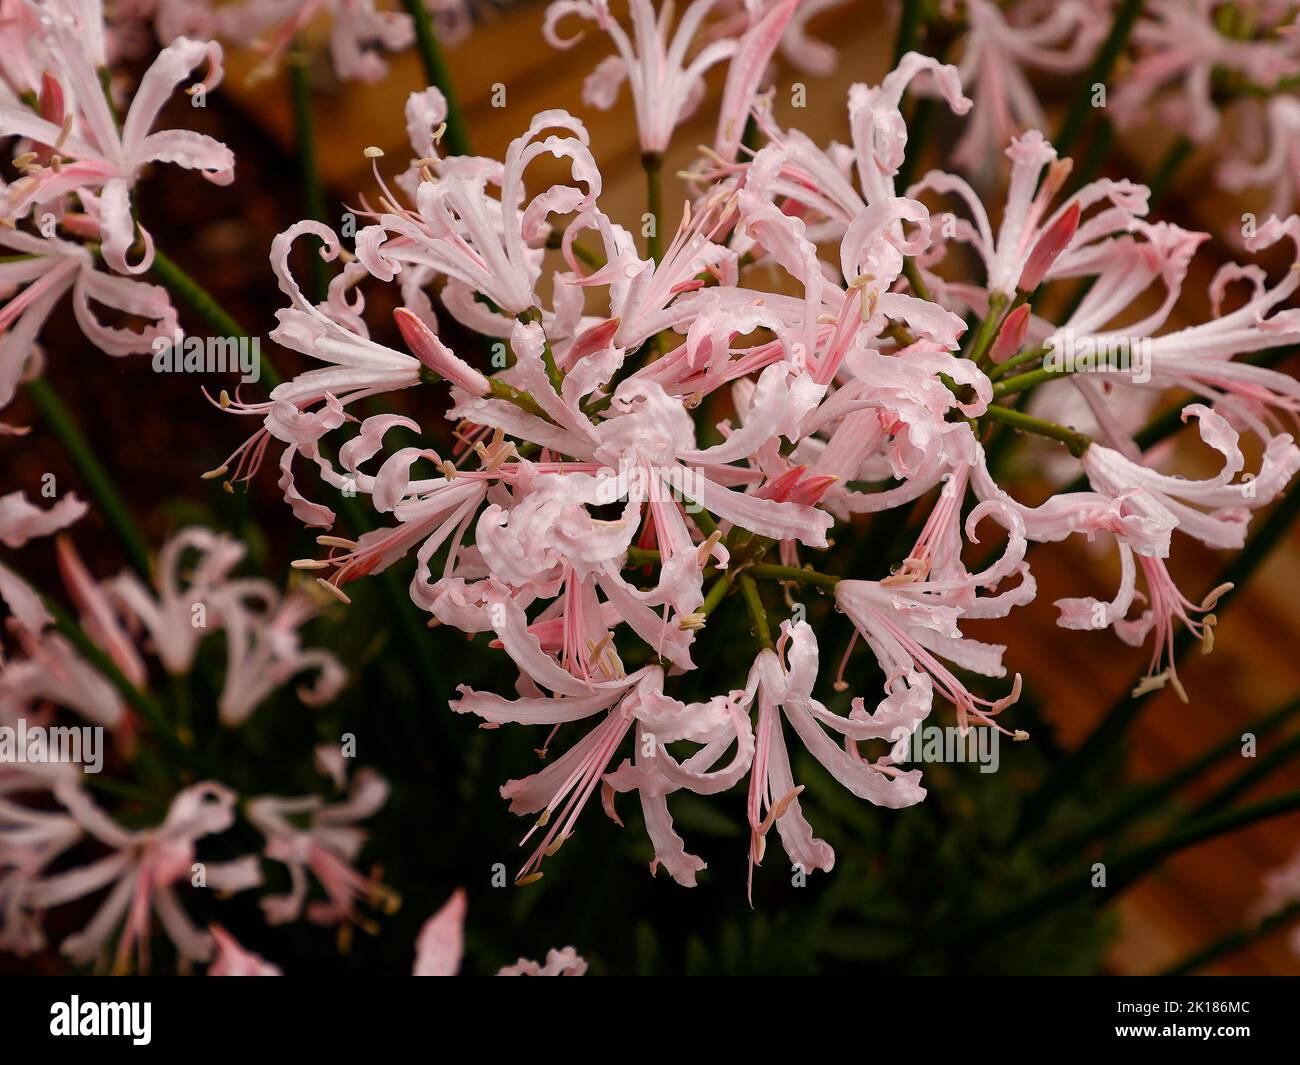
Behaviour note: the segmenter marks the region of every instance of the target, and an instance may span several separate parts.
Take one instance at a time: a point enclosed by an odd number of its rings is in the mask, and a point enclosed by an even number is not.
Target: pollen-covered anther
[[[351,605],[352,602],[349,596],[345,593],[336,585],[322,578],[317,578],[317,584],[335,598],[345,605]]]

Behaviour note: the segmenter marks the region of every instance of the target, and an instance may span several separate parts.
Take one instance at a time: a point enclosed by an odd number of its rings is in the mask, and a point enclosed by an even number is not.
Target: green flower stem
[[[918,266],[912,257],[904,257],[903,274],[907,279],[913,292],[918,298],[928,301],[934,302]]]
[[[443,139],[451,154],[461,156],[472,154],[466,124],[455,93],[451,76],[436,36],[425,0],[403,0],[404,7],[411,16],[415,25],[417,47],[421,57],[428,83],[441,91],[447,103],[446,129]]]
[[[1049,350],[1045,345],[1018,352],[1003,363],[992,367],[988,375],[992,381],[996,382],[1007,375],[1009,371],[1025,364],[1037,362],[1046,356]]]
[[[156,249],[151,272],[157,280],[208,324],[217,335],[238,339],[248,339],[249,335],[209,292],[163,252]],[[270,390],[281,383],[282,379],[269,357],[263,352],[261,363],[261,376]]]
[[[1031,832],[1041,823],[1059,800],[1110,750],[1122,740],[1155,693],[1150,692],[1134,697],[1127,692],[1112,707],[1079,748],[1057,767],[1027,807],[1019,829],[1021,833]],[[1216,613],[1221,617],[1248,582],[1255,571],[1287,532],[1300,512],[1300,491],[1291,491],[1273,510],[1240,552],[1236,555],[1210,587],[1228,583],[1234,587],[1220,596],[1216,604]],[[1188,629],[1181,627],[1175,636],[1171,659],[1175,665],[1183,659],[1191,646],[1198,642]]]
[[[832,592],[842,578],[836,576],[802,568],[760,563],[751,566],[746,573],[757,579],[766,579],[811,585]]]
[[[129,506],[92,446],[81,432],[70,412],[47,381],[38,377],[25,385],[26,391],[40,415],[89,488],[106,520],[123,545],[131,565],[145,580],[150,580],[151,566],[147,543],[133,517]]]
[[[730,592],[735,579],[734,569],[728,569],[720,574],[709,590],[696,612],[706,617],[715,609]]]
[[[1025,391],[1049,380],[1062,378],[1068,374],[1045,368],[1040,368],[1007,378],[994,384],[993,391],[995,399]]]
[[[915,49],[920,29],[924,21],[925,0],[903,0],[900,20],[894,48],[893,65],[897,66],[904,55]]]
[[[296,131],[296,144],[307,217],[315,221],[326,222],[325,196],[318,168],[314,113],[308,56],[303,51],[295,49],[288,62],[290,84]],[[320,242],[314,238],[309,241],[312,285],[315,299],[318,303],[326,297],[328,289],[328,273],[326,264],[316,252]]]
[[[1177,791],[1198,778],[1229,755],[1241,752],[1241,733],[1248,732],[1261,739],[1294,717],[1300,710],[1300,696],[1251,722],[1173,773],[1146,786],[1129,790],[1122,801],[1075,831],[1045,852],[1048,862],[1056,862],[1070,857],[1091,840],[1109,836],[1136,817],[1158,810]]]
[[[1156,975],[1165,976],[1176,976],[1187,975],[1260,940],[1295,921],[1300,919],[1300,902],[1295,902],[1260,921],[1252,927],[1236,930],[1200,949]]]
[[[1082,457],[1092,442],[1090,437],[1073,429],[1029,415],[1021,411],[1007,407],[991,406],[985,413],[984,418],[1010,426],[1019,430],[1054,439],[1064,443],[1076,458]]]
[[[1149,205],[1153,206],[1163,199],[1173,178],[1181,167],[1194,152],[1194,144],[1185,136],[1180,136],[1173,143],[1159,165],[1155,173],[1148,182],[1150,193]]]
[[[1183,820],[1192,821],[1209,816],[1213,811],[1228,807],[1278,770],[1286,766],[1300,751],[1300,734],[1292,734],[1267,754],[1251,760],[1249,765],[1191,811]]]
[[[648,253],[657,265],[662,259],[663,254],[662,217],[662,156],[655,152],[645,152],[641,158],[646,177],[647,208],[651,218],[651,230],[647,239]]]
[[[1069,106],[1061,127],[1053,143],[1060,156],[1068,156],[1082,131],[1092,110],[1093,85],[1106,83],[1120,55],[1125,47],[1134,24],[1142,6],[1142,0],[1123,0],[1115,15],[1110,32],[1096,54],[1087,72],[1080,78],[1075,95]]]
[[[1130,886],[1172,855],[1199,844],[1278,816],[1300,811],[1300,791],[1293,791],[1261,802],[1178,827],[1165,836],[1103,860],[1106,872],[1106,887],[1093,887],[1094,868],[1091,864],[1082,866],[1053,886],[973,926],[968,933],[973,937],[1017,931],[1027,922],[1084,899],[1091,891],[1099,902],[1112,901]]]
[[[989,348],[996,336],[1009,302],[1009,297],[999,291],[990,294],[988,311],[975,333],[970,348],[964,355],[978,365],[982,364]]]
[[[773,645],[770,629],[765,608],[763,604],[756,584],[752,576],[747,571],[739,577],[740,590],[754,624],[754,632],[761,649],[771,649]]]
[[[154,698],[133,685],[113,661],[62,608],[48,600],[43,600],[43,605],[52,618],[58,631],[72,643],[80,655],[108,680],[125,700],[151,728],[172,754],[178,757],[186,764],[194,763],[194,751],[182,743],[162,707]]]

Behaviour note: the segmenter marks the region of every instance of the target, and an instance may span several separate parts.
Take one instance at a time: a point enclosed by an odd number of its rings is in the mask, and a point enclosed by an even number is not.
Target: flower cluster
[[[283,443],[281,487],[305,524],[330,527],[334,512],[297,488],[296,459],[307,458],[326,485],[364,495],[387,525],[298,564],[345,603],[349,583],[413,556],[412,600],[440,623],[487,634],[519,670],[514,696],[462,687],[451,708],[493,727],[513,723],[581,733],[541,771],[502,787],[513,812],[536,819],[519,880],[536,879],[596,795],[615,820],[618,793],[636,792],[659,866],[688,886],[702,866],[673,829],[669,797],[682,790],[707,796],[749,781],[750,863],[760,862],[773,825],[795,864],[829,870],[834,857],[803,816],[786,746],[787,726],[840,783],[869,802],[899,808],[924,799],[920,773],[869,747],[907,737],[941,699],[959,724],[1025,737],[998,720],[1019,694],[1019,678],[999,693],[974,692],[960,674],[1005,677],[1004,648],[963,634],[965,621],[1002,617],[1036,595],[1027,545],[1077,535],[1114,544],[1122,569],[1114,597],[1062,599],[1059,623],[1151,645],[1150,684],[1180,687],[1170,652],[1179,623],[1210,643],[1215,593],[1196,603],[1175,586],[1165,565],[1181,534],[1215,547],[1241,547],[1251,511],[1274,500],[1300,465],[1300,451],[1278,422],[1294,412],[1299,385],[1281,373],[1233,359],[1300,340],[1295,271],[1272,283],[1256,266],[1227,266],[1211,284],[1212,318],[1150,339],[1150,374],[1095,378],[1038,367],[1054,334],[1153,337],[1168,319],[1201,236],[1149,218],[1146,188],[1101,178],[1068,191],[1069,166],[1037,129],[1011,138],[1004,151],[1007,194],[994,211],[961,176],[934,171],[905,191],[894,186],[908,140],[899,102],[909,82],[923,80],[957,114],[983,124],[968,146],[989,142],[979,102],[995,91],[930,58],[910,53],[878,86],[854,85],[847,100],[851,145],[824,148],[778,122],[756,88],[796,4],[778,4],[736,41],[710,41],[691,62],[685,40],[711,5],[700,0],[672,35],[648,4],[633,4],[630,36],[601,4],[554,3],[548,26],[573,13],[598,21],[620,49],[587,86],[594,103],[627,78],[647,156],[658,154],[698,92],[703,67],[730,59],[716,141],[689,175],[693,194],[661,253],[643,254],[631,232],[601,209],[602,177],[584,124],[565,110],[539,113],[500,161],[437,154],[445,103],[434,88],[412,95],[406,109],[414,161],[390,184],[374,160],[383,195],[328,301],[314,305],[287,268],[292,241],[312,235],[332,262],[342,246],[329,227],[304,221],[278,237],[271,260],[287,299],[274,339],[322,364],[274,390],[268,402],[229,405],[263,425],[231,462],[249,478],[273,439]],[[769,631],[770,581],[830,593],[883,673],[883,690],[836,713],[817,700],[818,637],[797,618]],[[1090,485],[1027,507],[1001,487],[984,447],[999,419],[1059,429]],[[1218,474],[1198,481],[1160,472],[1133,441],[1148,400],[1174,388],[1203,399],[1183,409],[1224,462]],[[697,703],[673,698],[674,678],[696,669],[715,609],[730,599],[749,608],[759,649],[744,686]],[[910,553],[891,571],[837,573],[830,538],[836,524],[916,504],[930,508]],[[444,456],[429,428],[404,415],[354,413],[359,399],[447,381],[455,449]],[[401,287],[397,321],[407,352],[376,343],[346,294],[365,277]],[[489,368],[440,339],[441,313],[505,353]],[[1035,298],[1042,286],[1078,278],[1091,285],[1072,313],[1052,317]],[[1251,251],[1300,237],[1300,218],[1271,218],[1250,240]],[[982,5],[971,49],[1017,38]],[[967,548],[988,518],[1005,547],[973,566]],[[567,177],[532,192],[529,167],[546,155],[562,161]],[[1029,415],[997,404],[1028,386],[1040,382]],[[1227,288],[1242,279],[1251,291],[1235,310],[1221,312]],[[385,435],[400,427],[428,442],[386,450]],[[1262,443],[1258,468],[1248,473],[1241,431]],[[742,149],[737,132],[752,118],[765,144]],[[982,268],[972,277],[953,250],[966,243]],[[730,415],[710,425],[696,413],[726,408]]]
[[[1169,562],[1190,539],[1214,549],[1242,549],[1253,513],[1281,496],[1300,465],[1293,435],[1300,385],[1266,358],[1300,341],[1299,270],[1231,263],[1183,300],[1191,263],[1207,236],[1152,217],[1150,189],[1135,181],[1078,174],[1051,142],[1031,74],[1080,74],[1108,35],[1108,2],[951,4],[954,64],[910,50],[877,82],[848,89],[844,142],[822,143],[786,122],[769,86],[777,54],[822,71],[837,60],[807,27],[826,2],[695,0],[682,11],[633,0],[625,23],[601,0],[555,0],[545,13],[544,38],[563,49],[571,23],[593,23],[615,47],[585,81],[584,103],[610,109],[626,82],[649,182],[645,220],[609,214],[598,150],[579,116],[558,108],[529,117],[500,159],[444,152],[448,99],[432,85],[406,101],[410,162],[368,150],[380,192],[351,243],[319,219],[297,221],[273,240],[269,260],[284,300],[269,338],[310,365],[260,398],[221,392],[218,406],[252,426],[245,442],[207,478],[246,485],[272,457],[286,504],[302,526],[324,531],[293,588],[237,574],[244,545],[205,528],[187,528],[164,545],[151,575],[95,579],[65,536],[56,551],[76,617],[61,625],[26,580],[0,566],[12,653],[0,675],[0,723],[73,714],[111,732],[118,757],[164,725],[148,713],[150,680],[196,671],[201,641],[219,632],[227,662],[215,699],[220,722],[236,728],[295,677],[309,706],[333,699],[346,681],[340,661],[299,634],[325,603],[345,621],[352,583],[404,564],[411,603],[435,624],[483,637],[513,672],[496,691],[461,684],[449,707],[483,725],[537,728],[543,767],[500,786],[511,811],[530,820],[515,883],[530,884],[597,805],[616,824],[635,795],[658,868],[688,887],[705,867],[673,825],[673,796],[746,789],[750,885],[774,830],[793,867],[830,872],[836,859],[802,805],[794,742],[857,799],[895,810],[926,799],[922,770],[908,766],[908,740],[931,717],[1021,741],[1016,651],[971,635],[1036,598],[1032,545],[1083,536],[1116,558],[1117,588],[1057,600],[1060,627],[1112,632],[1151,655],[1142,691],[1167,686],[1186,700],[1173,652],[1180,627],[1210,648],[1225,585],[1198,596],[1176,585]],[[145,168],[174,163],[221,185],[235,178],[227,146],[189,129],[152,130],[168,97],[218,86],[224,40],[259,41],[276,58],[324,8],[333,15],[331,49],[338,76],[373,81],[386,69],[377,52],[411,44],[412,20],[351,0],[160,0],[124,5],[109,33],[95,2],[0,0],[0,138],[12,143],[16,179],[0,187],[0,409],[42,365],[41,328],[67,293],[86,338],[111,356],[144,352],[178,330],[168,292],[143,278],[157,256],[134,203]],[[240,796],[213,780],[175,790],[155,827],[127,827],[101,808],[74,771],[0,767],[0,945],[38,950],[45,911],[108,888],[96,916],[62,947],[77,962],[146,963],[154,913],[186,962],[213,962],[211,973],[278,973],[221,927],[197,928],[181,900],[197,869],[218,892],[261,888],[264,860],[285,868],[289,890],[261,897],[266,921],[366,926],[361,903],[387,909],[396,899],[357,869],[365,821],[385,806],[386,781],[322,748],[319,763],[345,797],[246,795],[241,813],[265,841],[261,855],[198,863],[200,844],[235,825]],[[1273,183],[1275,212],[1244,237],[1245,253],[1300,254],[1296,99],[1275,92],[1300,75],[1300,38],[1280,6],[1247,27],[1222,18],[1222,3],[1153,0],[1111,104],[1120,123],[1165,110],[1195,140],[1216,134],[1227,103],[1264,93],[1259,161],[1222,167],[1225,186]],[[957,134],[951,165],[911,180],[906,94],[923,95]],[[0,541],[11,549],[69,527],[86,509],[73,495],[44,510],[17,493],[0,498]],[[423,927],[415,972],[453,974],[460,966],[466,896],[457,892]],[[1140,430],[1173,397],[1217,465],[1207,476],[1178,474],[1183,456],[1152,446]],[[665,203],[664,153],[709,94],[710,72],[722,82],[713,134]],[[143,21],[165,42],[124,109],[99,75]],[[1014,434],[1065,487],[1045,498],[1019,498],[996,453]],[[718,657],[726,614],[744,619],[746,668],[698,698],[703,665]],[[296,278],[290,260],[299,241],[334,267],[324,299]],[[842,661],[823,669],[818,603],[855,633]],[[568,947],[501,972],[580,975],[587,964]],[[908,544],[896,557],[844,549],[865,521]],[[340,499],[358,499],[370,524],[349,538],[334,531]],[[368,321],[365,289],[389,285],[394,323]]]

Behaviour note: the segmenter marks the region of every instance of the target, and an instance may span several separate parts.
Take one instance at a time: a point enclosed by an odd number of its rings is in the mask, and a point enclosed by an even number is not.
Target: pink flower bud
[[[1042,235],[1027,260],[1021,275],[1018,287],[1023,291],[1031,291],[1039,285],[1047,272],[1073,239],[1079,227],[1081,212],[1080,202],[1076,200]]]
[[[486,395],[490,390],[490,384],[487,378],[454,354],[420,318],[406,308],[397,308],[393,314],[404,340],[410,350],[423,365],[455,385],[476,396]]]
[[[1001,328],[989,351],[989,357],[994,364],[1001,364],[1017,352],[1023,344],[1029,324],[1031,308],[1027,303],[1019,306],[1010,312],[1003,321]]]

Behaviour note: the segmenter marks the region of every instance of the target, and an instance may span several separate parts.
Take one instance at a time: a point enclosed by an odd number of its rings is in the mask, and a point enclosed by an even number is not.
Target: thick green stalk
[[[466,124],[455,93],[451,76],[436,36],[425,0],[403,0],[404,7],[413,19],[416,32],[416,41],[428,83],[441,91],[447,103],[446,131],[443,138],[450,153],[459,156],[472,154]]]
[[[903,0],[900,21],[895,43],[893,60],[895,67],[905,54],[915,49],[920,28],[924,20],[925,0]]]
[[[81,432],[71,414],[48,382],[41,377],[26,383],[26,391],[40,415],[85,482],[106,520],[122,543],[132,567],[148,581],[151,569],[147,542],[136,524],[126,500],[89,442]]]
[[[813,585],[832,592],[842,578],[829,574],[793,567],[760,563],[750,567],[746,572],[757,579],[767,579]]]
[[[1149,181],[1150,197],[1149,204],[1153,206],[1163,199],[1175,174],[1194,151],[1194,144],[1185,136],[1180,136],[1173,143]]]
[[[1072,454],[1077,458],[1083,455],[1092,442],[1088,436],[1070,428],[1029,415],[1013,408],[998,406],[988,407],[984,417],[1020,430],[1060,441],[1065,444]]]
[[[739,579],[741,593],[754,624],[754,632],[761,649],[772,649],[773,643],[766,612],[756,584],[748,573],[743,573]]]

